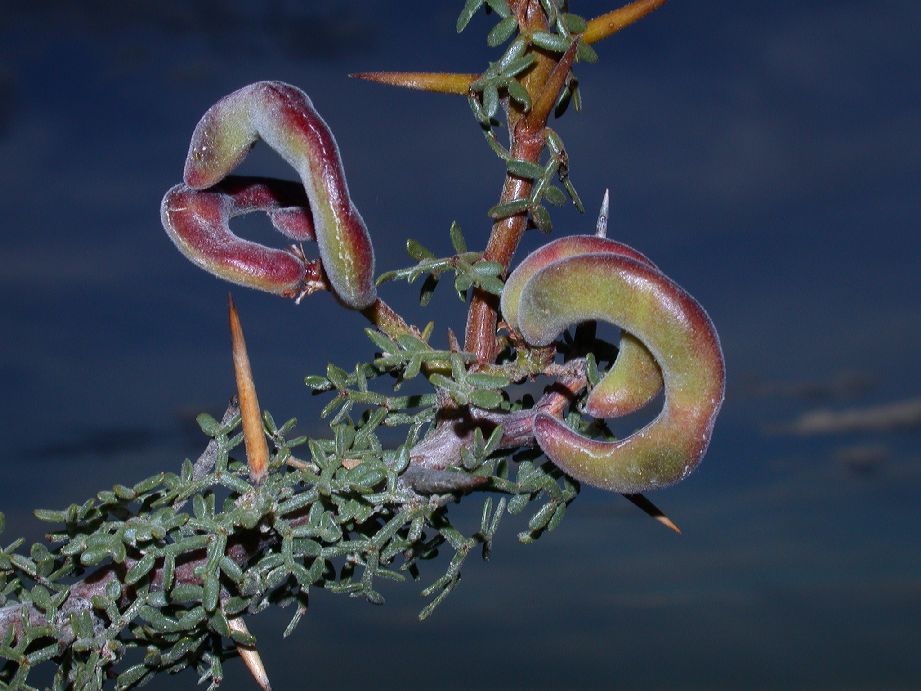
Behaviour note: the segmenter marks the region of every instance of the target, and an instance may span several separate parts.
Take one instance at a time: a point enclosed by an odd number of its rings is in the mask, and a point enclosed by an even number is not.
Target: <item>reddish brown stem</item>
[[[544,132],[549,115],[565,83],[575,56],[577,44],[575,43],[556,63],[544,53],[537,50],[535,66],[522,81],[534,105],[531,111],[526,114],[509,108],[508,125],[511,139],[510,154],[512,158],[537,163],[545,144]],[[495,361],[497,347],[496,330],[498,320],[499,302],[497,296],[475,288],[469,311],[465,339],[465,350],[474,353],[481,364]],[[527,227],[527,211],[500,220],[494,224],[484,255],[485,260],[499,262],[506,271]],[[546,28],[545,18],[536,0],[509,3],[518,18],[524,33]],[[500,198],[500,204],[526,197],[531,193],[532,181],[507,174]]]

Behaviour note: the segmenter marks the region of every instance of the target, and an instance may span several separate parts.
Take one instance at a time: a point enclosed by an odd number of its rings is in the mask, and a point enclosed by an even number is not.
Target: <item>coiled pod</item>
[[[292,239],[299,241],[313,240],[314,236],[313,220],[303,189],[298,183],[265,178],[249,178],[230,176],[210,189],[202,191],[194,190],[184,184],[176,185],[168,191],[161,206],[161,220],[169,236],[184,255],[198,266],[226,280],[288,297],[297,297],[307,289],[311,273],[319,273],[317,269],[293,252],[271,248],[239,238],[230,231],[229,222],[232,217],[255,211],[265,211],[274,227]]]
[[[593,389],[585,403],[586,412],[596,417],[619,417],[638,410],[648,403],[662,389],[662,376],[654,358],[638,339],[626,331],[622,331],[616,361],[609,371]],[[503,316],[511,327],[518,329],[518,307],[522,290],[529,279],[546,266],[567,257],[590,253],[607,253],[631,258],[656,270],[655,266],[645,255],[626,245],[610,239],[593,235],[574,235],[560,238],[544,245],[526,257],[509,277],[503,290],[501,304]]]
[[[725,366],[717,334],[705,310],[687,293],[643,258],[611,251],[576,254],[548,262],[523,280],[514,312],[519,330],[529,343],[539,346],[550,344],[566,327],[587,320],[604,320],[635,336],[658,363],[664,384],[664,403],[662,412],[646,426],[622,440],[610,442],[590,439],[571,430],[560,420],[546,413],[537,413],[533,426],[535,439],[546,455],[567,473],[588,484],[623,493],[638,493],[675,483],[686,477],[699,463],[709,444],[713,426],[724,396]],[[607,407],[597,400],[593,413],[602,418],[620,413],[618,405]],[[508,281],[518,281],[517,268]]]
[[[184,228],[172,221],[179,207],[170,200],[170,195],[205,190],[218,184],[240,163],[254,144],[260,139],[282,156],[299,174],[309,205],[321,263],[332,291],[347,306],[357,309],[366,307],[376,300],[373,247],[365,224],[350,198],[338,148],[333,135],[304,92],[290,85],[279,82],[257,82],[225,96],[207,111],[194,130],[184,170],[185,189],[172,188],[163,204],[164,226],[181,250],[199,266],[236,282],[282,294],[290,292],[290,283],[274,283],[278,272],[286,280],[291,278],[290,262],[273,250],[259,254],[252,246],[233,234],[226,225],[183,235]],[[269,270],[263,263],[273,256],[287,266],[283,269]]]

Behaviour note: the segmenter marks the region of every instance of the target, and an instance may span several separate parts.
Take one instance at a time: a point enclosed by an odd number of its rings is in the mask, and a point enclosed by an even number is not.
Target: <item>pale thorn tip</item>
[[[598,237],[606,237],[609,214],[610,195],[608,187],[606,188],[603,197],[596,225],[596,230],[595,235]]]
[[[257,650],[238,645],[237,649],[244,663],[258,685],[265,691],[270,691],[271,687],[264,665]],[[242,617],[228,619],[228,624],[231,630],[246,634],[250,633]]]
[[[652,502],[642,494],[622,494],[628,500],[658,522],[676,533],[680,535],[681,531],[679,527]]]

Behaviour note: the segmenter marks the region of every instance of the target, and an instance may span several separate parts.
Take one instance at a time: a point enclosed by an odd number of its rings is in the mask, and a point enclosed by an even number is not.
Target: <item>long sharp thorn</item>
[[[669,518],[654,504],[642,494],[623,494],[623,496],[651,517],[666,527],[672,530],[678,534],[682,534],[680,528]]]
[[[366,72],[349,74],[351,77],[393,86],[433,92],[460,95],[467,95],[471,83],[480,75],[467,73],[398,72]]]
[[[271,687],[264,665],[257,650],[238,645],[237,649],[244,663],[258,685],[265,691],[270,691]],[[242,617],[228,619],[228,624],[231,630],[246,634],[250,633]]]
[[[583,40],[588,44],[596,43],[619,31],[642,18],[665,4],[666,0],[637,0],[637,1],[590,20],[585,31],[582,36]]]
[[[609,189],[606,188],[605,190],[596,225],[596,231],[595,235],[598,237],[606,237],[609,214],[609,202],[610,200]]]
[[[265,478],[269,454],[268,447],[263,430],[262,418],[241,324],[232,295],[228,294],[228,304],[234,369],[243,429],[246,453],[252,481],[258,483]]]

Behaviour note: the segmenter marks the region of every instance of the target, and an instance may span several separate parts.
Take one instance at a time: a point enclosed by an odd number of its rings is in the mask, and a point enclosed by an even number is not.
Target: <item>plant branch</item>
[[[575,41],[561,58],[555,61],[543,51],[535,50],[536,58],[533,69],[521,80],[534,105],[529,113],[525,114],[510,104],[507,121],[511,139],[510,154],[512,159],[537,163],[545,145],[544,132],[549,115],[566,81],[577,47]],[[465,350],[474,353],[481,364],[493,362],[497,353],[496,331],[499,303],[497,296],[479,289],[474,289],[468,316],[465,338]],[[527,227],[528,216],[526,211],[499,220],[494,224],[483,256],[484,260],[498,262],[506,272]],[[522,34],[546,29],[546,21],[537,0],[523,0],[509,5],[519,18]],[[500,197],[500,204],[529,197],[534,181],[507,173]]]
[[[379,297],[375,302],[361,312],[368,320],[390,338],[395,339],[399,336],[409,334],[417,337],[421,334],[416,327],[409,324],[394,310]]]
[[[590,20],[583,35],[583,40],[588,44],[592,44],[602,40],[635,22],[664,5],[667,0],[637,0],[637,1]]]

